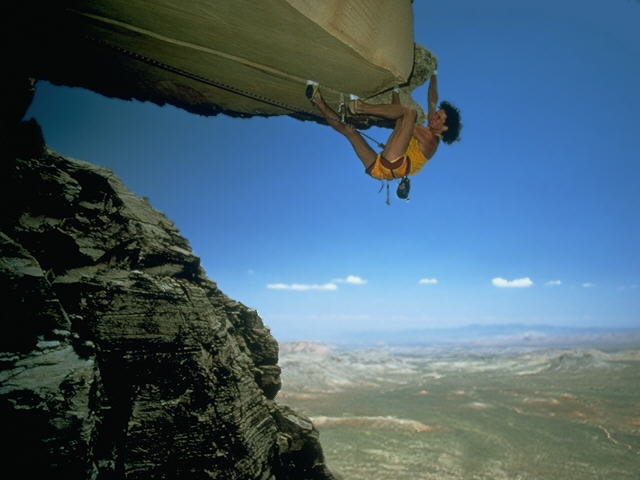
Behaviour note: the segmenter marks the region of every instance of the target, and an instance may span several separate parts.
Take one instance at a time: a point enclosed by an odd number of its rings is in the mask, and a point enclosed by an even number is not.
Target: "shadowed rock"
[[[28,478],[61,474],[70,479],[98,478],[281,479],[334,479],[325,466],[317,434],[309,420],[273,402],[280,387],[277,344],[255,311],[225,296],[203,272],[188,243],[168,219],[130,191],[110,171],[45,150],[40,155],[9,158],[0,163],[2,215],[0,238],[0,285],[7,299],[0,357],[0,417],[3,427],[5,466]]]

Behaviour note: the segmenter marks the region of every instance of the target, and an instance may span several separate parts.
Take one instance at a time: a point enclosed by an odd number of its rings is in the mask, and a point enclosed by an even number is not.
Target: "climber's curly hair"
[[[442,101],[439,108],[445,110],[447,117],[445,124],[449,129],[442,133],[442,138],[443,142],[449,145],[460,140],[460,132],[463,126],[460,120],[460,110],[447,101]]]

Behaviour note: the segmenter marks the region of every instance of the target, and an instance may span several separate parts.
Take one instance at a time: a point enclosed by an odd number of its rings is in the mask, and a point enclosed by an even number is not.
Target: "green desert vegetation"
[[[611,478],[637,480],[640,467],[640,350],[608,351],[581,349],[519,351],[429,350],[393,353],[388,350],[325,352],[321,354],[282,354],[283,389],[278,400],[293,406],[312,418],[320,433],[328,464],[347,479],[439,479],[510,479],[533,480]]]

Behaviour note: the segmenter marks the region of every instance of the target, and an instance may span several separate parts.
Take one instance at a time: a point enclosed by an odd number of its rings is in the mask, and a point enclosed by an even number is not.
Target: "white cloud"
[[[295,283],[289,284],[281,283],[267,284],[267,289],[280,290],[306,291],[313,290],[322,290],[329,291],[339,289],[337,284],[342,283],[357,285],[362,285],[367,283],[367,280],[355,275],[348,275],[347,277],[334,279],[327,283],[321,284],[305,284]]]
[[[337,313],[331,314],[313,314],[307,317],[308,319],[313,320],[324,320],[322,321],[331,320],[339,320],[343,321],[358,320],[367,320],[371,317],[367,314],[359,314]]]
[[[367,283],[367,280],[355,275],[349,275],[345,278],[337,278],[332,280],[332,283],[346,283],[356,285],[362,285]]]
[[[586,282],[581,285],[585,288],[591,288],[595,286],[595,284],[588,282]]]
[[[421,284],[427,284],[429,285],[438,283],[438,280],[435,278],[421,278],[418,283]]]
[[[299,283],[289,284],[277,283],[275,284],[267,284],[267,289],[282,290],[307,291],[310,290],[337,290],[338,286],[333,283],[317,284],[297,284]]]
[[[562,285],[562,281],[560,280],[550,280],[545,283],[546,286],[557,286]]]
[[[511,280],[507,280],[503,278],[497,277],[492,279],[492,283],[495,287],[502,288],[525,288],[529,287],[533,285],[533,283],[529,277]]]

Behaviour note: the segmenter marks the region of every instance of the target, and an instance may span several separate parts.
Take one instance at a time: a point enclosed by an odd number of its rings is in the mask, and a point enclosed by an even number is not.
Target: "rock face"
[[[23,477],[36,479],[59,473],[68,479],[320,479],[334,479],[324,464],[318,434],[309,420],[273,401],[280,387],[277,344],[255,311],[227,297],[205,275],[187,242],[168,219],[130,191],[108,170],[62,157],[38,144],[38,127],[22,125],[34,141],[15,155],[4,155],[0,165],[1,198],[3,206],[0,237],[0,284],[5,300],[4,332],[0,339],[0,417],[3,427],[4,469],[14,468]]]
[[[201,115],[216,115],[222,112],[233,116],[282,115],[325,123],[303,94],[308,79],[320,82],[325,100],[336,109],[342,95],[355,94],[373,103],[390,103],[392,87],[403,86],[402,102],[417,107],[420,121],[424,120],[421,108],[410,98],[411,91],[426,81],[435,70],[437,59],[424,48],[414,43],[412,5],[410,0],[263,0],[251,2],[233,2],[226,0],[101,0],[61,0],[54,2],[15,2],[4,12],[6,37],[11,39],[8,71],[65,85],[85,87],[105,95],[172,105]],[[393,129],[394,122],[373,116],[352,116],[349,121],[360,128],[376,125]]]

